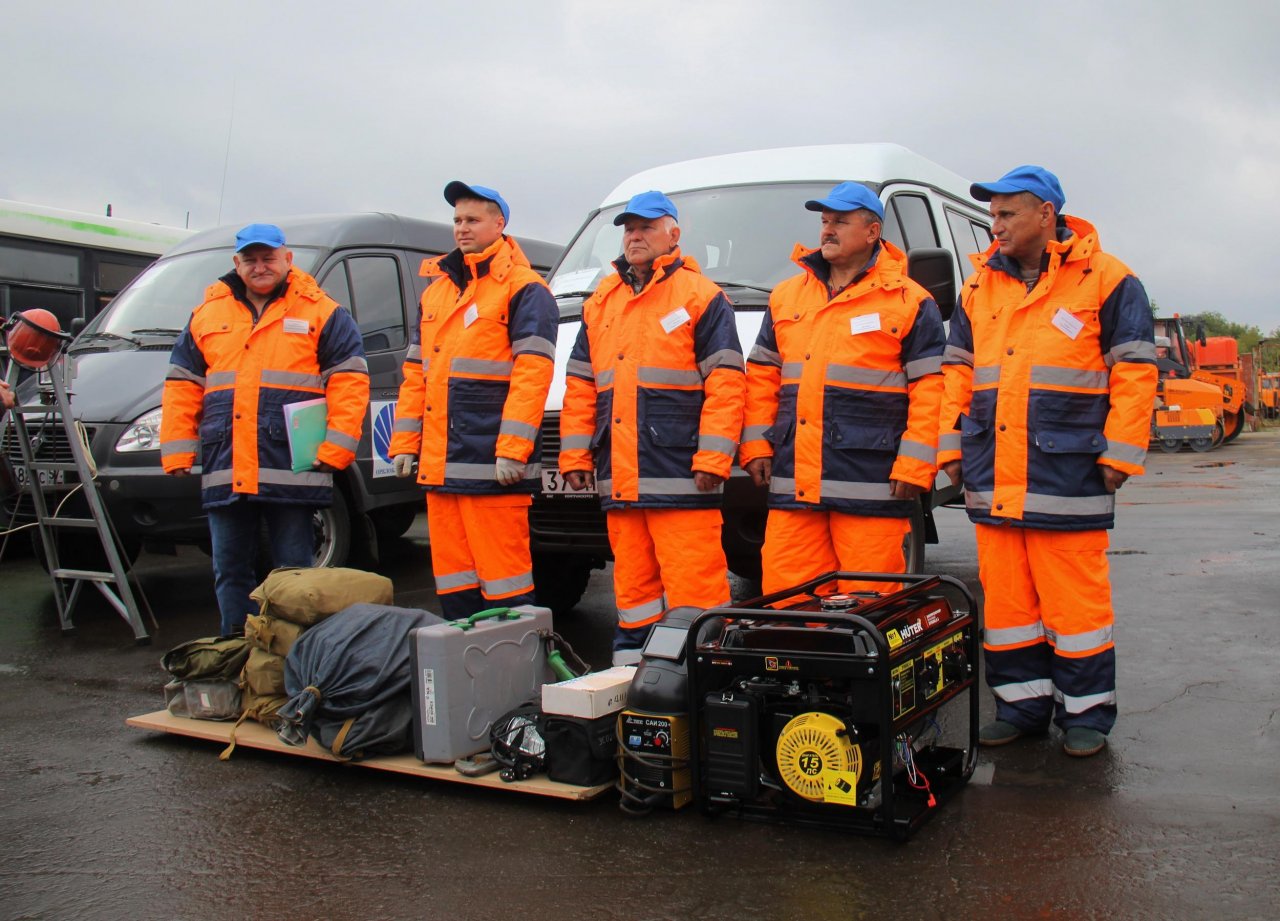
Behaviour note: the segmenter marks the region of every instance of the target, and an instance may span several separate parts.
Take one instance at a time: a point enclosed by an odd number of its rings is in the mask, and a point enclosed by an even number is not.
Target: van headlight
[[[145,451],[159,451],[162,409],[158,407],[137,418],[124,432],[115,445],[115,451],[122,453],[129,453]]]

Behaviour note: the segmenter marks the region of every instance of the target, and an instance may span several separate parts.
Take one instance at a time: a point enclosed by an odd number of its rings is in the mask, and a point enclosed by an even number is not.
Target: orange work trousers
[[[763,568],[762,589],[767,595],[805,582],[827,572],[839,570],[874,573],[902,573],[905,567],[904,540],[910,530],[910,518],[873,517],[820,510],[793,510],[771,509],[768,514],[762,557]],[[842,579],[839,591],[897,591],[902,584]]]
[[[534,603],[534,591],[529,543],[528,509],[532,500],[528,494],[473,495],[430,491],[426,500],[433,574],[443,616],[453,621],[489,607]]]
[[[704,609],[728,603],[730,599],[726,560],[721,543],[722,517],[719,509],[664,509],[643,508],[614,510],[607,512],[607,527],[614,558],[614,587],[619,626],[615,634],[613,664],[636,664],[652,625],[659,621],[668,608],[692,606]]]
[[[1029,732],[1046,729],[1051,719],[1064,729],[1082,725],[1108,734],[1116,719],[1115,654],[1112,636],[1114,619],[1106,554],[1109,541],[1106,530],[1061,531],[978,524],[976,530],[980,576],[984,591],[984,653],[987,683],[996,697],[996,717]]]

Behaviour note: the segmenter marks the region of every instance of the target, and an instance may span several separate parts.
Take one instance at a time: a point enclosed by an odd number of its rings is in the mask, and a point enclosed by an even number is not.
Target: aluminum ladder
[[[138,602],[125,570],[117,538],[98,489],[96,471],[71,410],[66,382],[67,368],[65,356],[59,355],[47,370],[40,371],[39,404],[16,405],[9,414],[21,455],[21,465],[25,470],[25,487],[32,501],[47,566],[51,577],[62,633],[69,636],[76,631],[71,615],[85,583],[92,584],[130,627],[138,645],[150,645],[151,638],[143,622]],[[60,564],[55,533],[62,528],[96,533],[109,569],[97,570],[65,568]],[[41,484],[42,478],[56,477],[59,471],[78,475],[90,518],[61,517],[51,514]],[[49,426],[56,426],[66,437],[72,461],[37,460],[37,446]],[[20,367],[11,359],[5,380],[16,391]],[[33,435],[29,416],[41,416],[37,432]]]

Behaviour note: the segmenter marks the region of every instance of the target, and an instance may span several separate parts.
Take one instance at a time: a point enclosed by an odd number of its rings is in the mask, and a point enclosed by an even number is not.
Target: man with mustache
[[[747,366],[748,401],[739,460],[756,484],[769,490],[769,511],[763,550],[763,590],[769,594],[831,570],[900,573],[906,568],[903,547],[915,503],[934,484],[938,418],[943,391],[941,368],[944,334],[939,308],[928,293],[906,275],[906,254],[881,237],[884,207],[868,186],[846,181],[834,187],[826,198],[807,201],[804,208],[821,213],[820,246],[811,250],[797,243],[792,258],[802,271],[775,287]],[[841,590],[886,590],[886,583],[847,580]]]

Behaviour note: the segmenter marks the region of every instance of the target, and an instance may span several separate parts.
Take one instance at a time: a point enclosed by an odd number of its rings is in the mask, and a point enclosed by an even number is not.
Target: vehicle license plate
[[[542,471],[542,494],[552,496],[581,497],[596,495],[596,490],[593,486],[578,490],[573,489],[558,470],[552,470],[544,467]]]
[[[53,485],[65,485],[65,470],[50,471],[41,469],[36,471],[38,484],[43,488]],[[26,489],[28,472],[24,466],[16,465],[13,469],[18,486]]]

